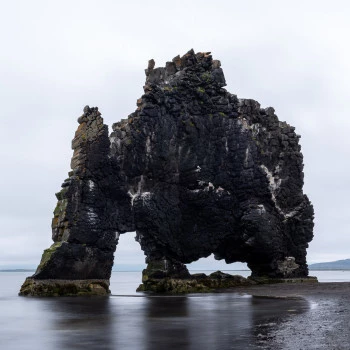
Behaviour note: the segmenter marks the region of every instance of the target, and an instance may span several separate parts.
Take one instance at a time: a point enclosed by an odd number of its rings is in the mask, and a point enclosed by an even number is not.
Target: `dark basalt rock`
[[[153,275],[149,276],[147,274],[148,267],[143,273],[143,283],[138,287],[137,291],[148,291],[156,293],[167,293],[171,294],[190,293],[203,293],[212,292],[218,289],[225,289],[240,286],[254,285],[256,282],[238,275],[231,275],[218,271],[213,273],[208,276],[203,273],[191,275],[185,278],[180,278],[172,275],[168,276],[164,275],[160,276]]]
[[[223,259],[228,263],[239,261],[247,262],[253,277],[290,278],[307,276],[306,249],[313,236],[313,207],[303,191],[303,158],[294,128],[285,122],[279,121],[273,108],[262,108],[255,100],[241,99],[225,90],[225,78],[219,61],[213,60],[210,53],[196,53],[192,50],[182,57],[177,56],[164,67],[156,68],[152,59],[146,70],[145,94],[137,101],[137,111],[112,126],[113,130],[110,136],[97,108],[85,107],[72,145],[74,152],[71,164],[72,170],[57,196],[58,200],[52,224],[54,245],[44,253],[33,280],[55,279],[60,280],[109,279],[119,234],[136,230],[136,238],[145,254],[148,265],[147,272],[162,278],[190,279],[185,264],[214,253],[215,259]]]

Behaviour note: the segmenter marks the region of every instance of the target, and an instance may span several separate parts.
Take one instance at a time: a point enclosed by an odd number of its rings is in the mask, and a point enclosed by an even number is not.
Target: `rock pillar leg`
[[[143,270],[142,275],[142,282],[144,283],[139,286],[138,291],[166,292],[173,279],[174,280],[181,280],[190,279],[191,276],[185,265],[177,261],[175,261],[165,258],[159,260],[153,260],[148,262],[147,268]]]
[[[84,108],[84,114],[78,119],[79,125],[72,143],[74,152],[71,163],[72,171],[62,185],[61,191],[56,194],[58,201],[52,222],[52,236],[54,244],[43,252],[41,261],[34,275],[26,279],[20,291],[20,295],[48,296],[65,295],[104,295],[109,293],[109,281],[113,264],[113,256],[119,235],[116,231],[116,225],[107,209],[111,207],[110,200],[104,189],[103,184],[109,172],[108,154],[110,144],[108,136],[108,128],[103,121],[97,108],[90,108],[88,106]]]

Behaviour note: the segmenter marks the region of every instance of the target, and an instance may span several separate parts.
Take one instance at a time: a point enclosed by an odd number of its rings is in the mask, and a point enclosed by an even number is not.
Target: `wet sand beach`
[[[281,349],[305,350],[314,349],[326,349],[331,350],[346,349],[350,349],[350,282],[334,283],[309,283],[287,284],[260,285],[250,287],[238,288],[241,293],[251,295],[257,298],[273,298],[292,300],[304,300],[309,304],[309,308],[303,308],[301,313],[292,309],[286,311],[290,313],[278,322],[272,325],[266,330],[265,334],[257,335],[257,344],[262,348],[274,350]]]

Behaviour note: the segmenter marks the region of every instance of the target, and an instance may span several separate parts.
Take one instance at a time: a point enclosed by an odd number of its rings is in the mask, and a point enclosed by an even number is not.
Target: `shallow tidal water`
[[[234,349],[269,349],[269,335],[271,331],[278,328],[288,318],[305,313],[315,306],[303,299],[285,299],[259,298],[239,293],[191,294],[184,296],[154,296],[134,292],[141,280],[141,272],[114,272],[111,281],[112,297],[92,297],[30,298],[17,296],[21,284],[30,273],[26,272],[1,272],[0,301],[0,348],[9,350],[36,349],[109,349],[161,350]],[[321,282],[342,281],[350,281],[350,271],[312,271],[311,275],[316,275]],[[229,272],[247,276],[249,272]]]

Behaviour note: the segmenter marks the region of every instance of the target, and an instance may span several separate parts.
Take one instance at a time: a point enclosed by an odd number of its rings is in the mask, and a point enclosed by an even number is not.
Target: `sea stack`
[[[192,49],[182,57],[178,56],[164,66],[156,69],[154,60],[149,61],[143,95],[137,101],[137,110],[113,126],[110,136],[98,109],[85,106],[83,115],[78,120],[79,125],[72,143],[74,152],[69,175],[56,195],[58,202],[52,222],[53,245],[44,251],[41,262],[33,276],[27,278],[20,291],[20,295],[103,295],[109,293],[109,280],[119,235],[136,230],[136,238],[146,256],[147,268],[143,273],[143,286],[139,289],[163,291],[156,286],[182,281],[181,291],[187,290],[182,284],[191,284],[190,292],[200,288],[200,276],[190,276],[185,264],[213,254],[216,259],[224,259],[227,263],[246,262],[252,271],[252,281],[269,281],[307,277],[306,250],[313,237],[313,207],[303,190],[303,158],[295,128],[279,120],[272,107],[262,109],[258,102],[250,99],[241,99],[225,90],[225,77],[219,61],[212,58],[210,52],[195,53]],[[213,278],[224,279],[218,272]],[[220,283],[205,282],[210,286],[214,284],[220,287]]]

